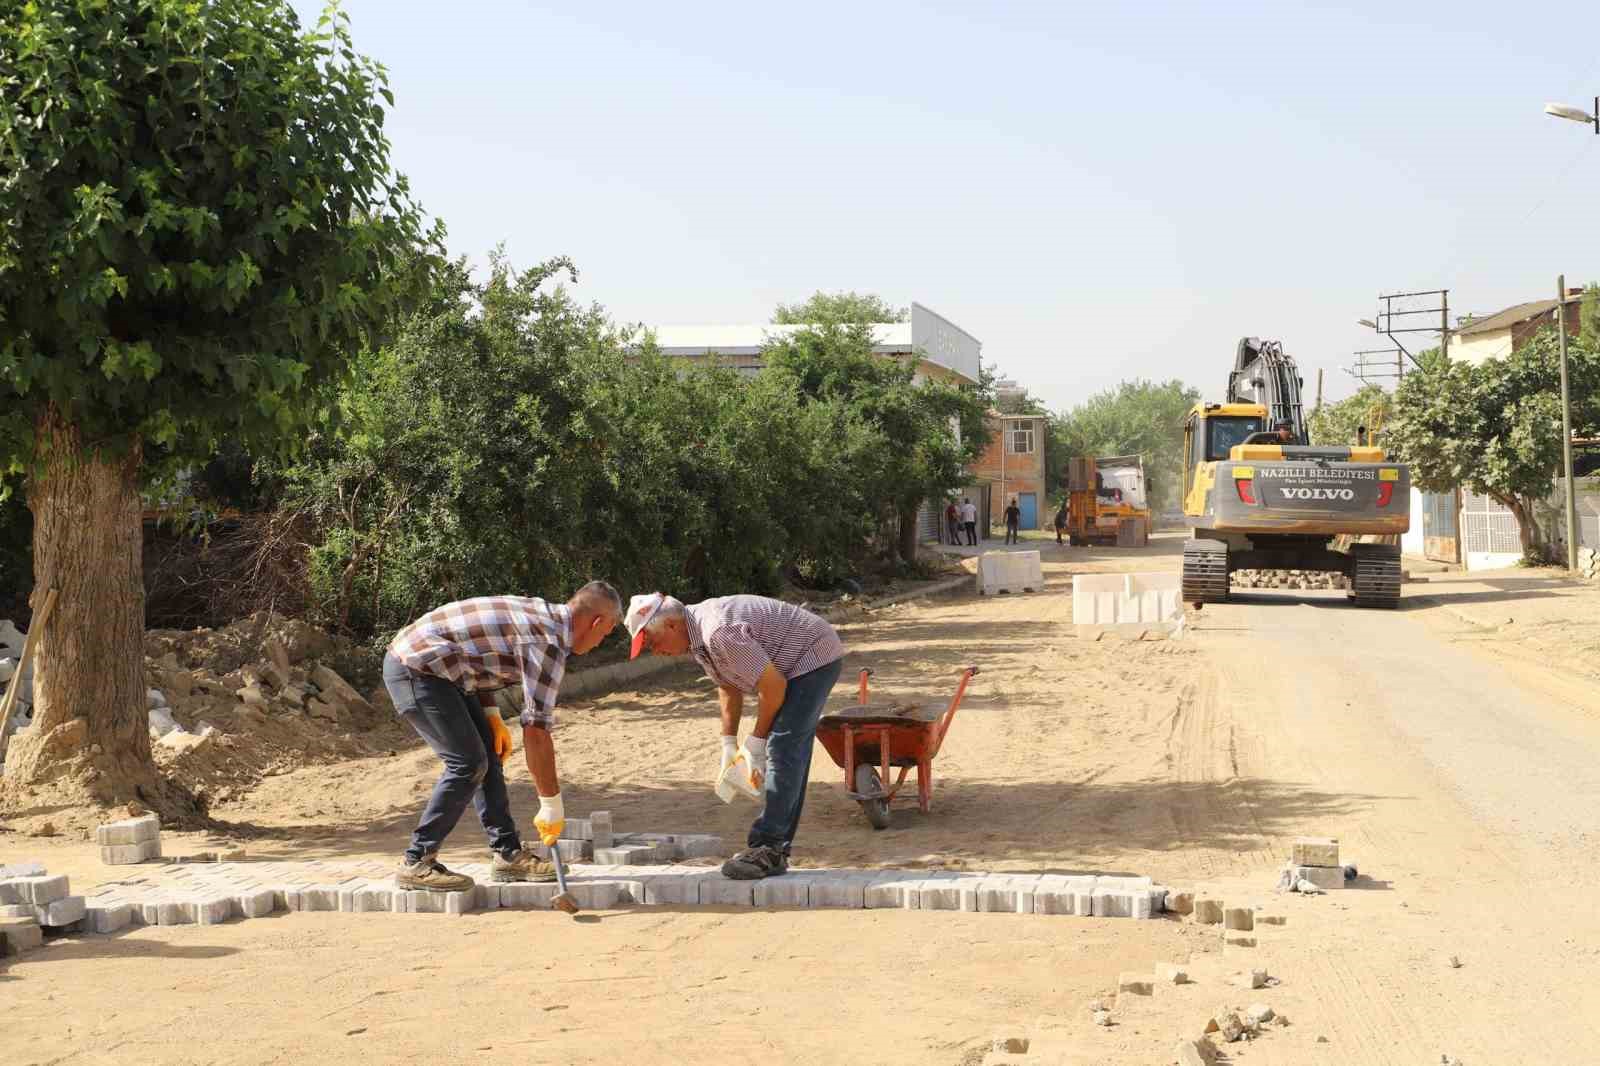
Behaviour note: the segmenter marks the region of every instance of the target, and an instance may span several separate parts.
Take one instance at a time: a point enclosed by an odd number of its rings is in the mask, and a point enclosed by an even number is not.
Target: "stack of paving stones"
[[[1167,892],[1148,878],[864,869],[792,870],[784,876],[758,881],[729,880],[711,866],[573,865],[567,883],[582,908],[601,910],[630,905],[840,908],[881,908],[1108,917],[1149,918],[1162,912]],[[87,900],[92,929],[110,933],[132,924],[208,924],[284,911],[459,914],[492,909],[548,909],[558,887],[548,883],[491,883],[487,864],[458,864],[453,867],[479,881],[472,891],[441,893],[397,889],[391,863],[313,860],[150,866],[117,882],[101,886]]]
[[[1301,881],[1307,881],[1324,891],[1344,888],[1345,872],[1340,862],[1338,839],[1301,837],[1293,840],[1290,859],[1280,883],[1286,881],[1291,888],[1298,886]]]
[[[108,865],[132,865],[162,856],[159,818],[152,813],[99,826],[95,832],[102,862]]]
[[[44,935],[77,932],[84,928],[87,911],[85,897],[70,895],[69,880],[65,875],[49,876],[42,865],[34,863],[0,867],[0,955],[16,955],[42,946]]]
[[[1230,584],[1236,588],[1328,589],[1348,589],[1348,580],[1344,575],[1332,572],[1297,570],[1265,570],[1241,569],[1233,571],[1230,577]]]

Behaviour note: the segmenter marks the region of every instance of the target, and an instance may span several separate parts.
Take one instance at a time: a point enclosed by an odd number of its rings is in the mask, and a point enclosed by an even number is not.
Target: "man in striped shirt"
[[[513,751],[512,739],[494,704],[493,691],[520,683],[525,700],[521,718],[526,762],[542,802],[533,824],[544,845],[555,846],[565,822],[550,731],[566,658],[593,650],[612,630],[621,616],[621,597],[611,585],[596,581],[583,586],[565,605],[551,605],[540,599],[509,596],[471,598],[438,608],[401,630],[388,647],[382,674],[397,711],[437,753],[444,766],[395,879],[401,888],[456,892],[474,887],[472,878],[449,871],[436,858],[441,846],[471,801],[487,833],[493,854],[491,876],[494,881],[548,880],[554,876],[549,863],[537,864],[522,844],[511,812],[502,765]]]
[[[807,611],[779,600],[750,595],[723,597],[689,605],[659,593],[632,597],[626,621],[632,640],[631,657],[647,649],[661,655],[691,654],[718,688],[721,711],[722,768],[726,768],[736,757],[738,727],[746,695],[758,697],[756,718],[742,749],[752,771],[752,784],[764,790],[762,810],[749,831],[746,849],[722,864],[725,877],[751,880],[785,873],[802,812],[817,726],[829,694],[840,674],[845,649],[829,622]]]

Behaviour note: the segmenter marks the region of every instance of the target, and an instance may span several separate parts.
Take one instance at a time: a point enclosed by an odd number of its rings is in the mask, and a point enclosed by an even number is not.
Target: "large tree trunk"
[[[1518,525],[1520,546],[1525,559],[1538,558],[1542,552],[1541,536],[1531,501],[1516,495],[1493,497],[1513,513]]]
[[[142,532],[138,449],[121,456],[85,449],[75,430],[55,416],[45,416],[37,428],[42,463],[28,483],[28,502],[34,517],[35,607],[41,606],[48,589],[58,589],[57,603],[41,636],[34,665],[34,727],[14,737],[4,766],[5,804],[12,809],[86,801],[107,805],[139,801],[169,816],[192,812],[192,800],[159,777],[152,758],[148,727],[143,646],[144,596],[141,555]]]
[[[919,544],[917,520],[919,504],[903,505],[899,508],[898,553],[902,562],[909,567],[916,562]]]

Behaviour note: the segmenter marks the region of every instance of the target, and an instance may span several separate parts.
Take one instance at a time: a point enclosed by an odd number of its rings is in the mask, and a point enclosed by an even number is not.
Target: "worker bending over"
[[[794,605],[764,597],[740,594],[687,605],[660,592],[632,597],[625,624],[633,638],[631,658],[647,649],[659,655],[691,654],[718,688],[721,711],[722,769],[736,758],[738,728],[746,695],[757,696],[755,721],[742,748],[752,772],[752,783],[762,790],[763,807],[748,833],[747,848],[723,863],[722,873],[732,879],[756,879],[785,873],[802,813],[817,726],[828,697],[840,674],[844,647],[829,622]]]
[[[395,878],[399,888],[457,892],[474,887],[470,877],[447,870],[436,855],[470,801],[474,804],[493,851],[491,878],[498,882],[553,879],[554,869],[524,849],[511,811],[502,765],[513,751],[512,739],[493,702],[492,691],[520,683],[525,697],[521,718],[526,762],[542,801],[533,825],[545,846],[555,847],[565,821],[550,730],[567,657],[592,651],[613,629],[621,616],[621,597],[611,585],[597,581],[585,585],[565,605],[551,605],[540,599],[508,596],[469,599],[439,607],[401,630],[390,644],[383,665],[384,682],[397,710],[445,764]]]

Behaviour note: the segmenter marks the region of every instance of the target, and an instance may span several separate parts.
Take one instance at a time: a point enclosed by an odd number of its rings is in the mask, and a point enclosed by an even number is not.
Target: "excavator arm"
[[[1227,391],[1228,403],[1258,403],[1267,409],[1269,429],[1285,424],[1289,426],[1293,445],[1308,445],[1309,439],[1301,397],[1302,380],[1293,358],[1284,352],[1280,342],[1247,337],[1238,342],[1235,365],[1229,376]]]

